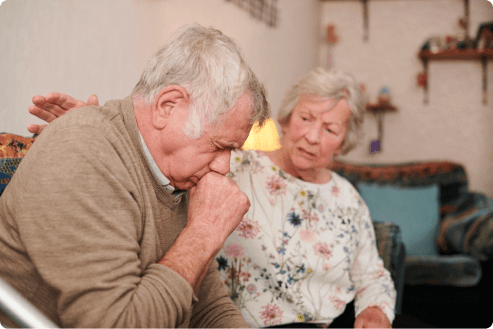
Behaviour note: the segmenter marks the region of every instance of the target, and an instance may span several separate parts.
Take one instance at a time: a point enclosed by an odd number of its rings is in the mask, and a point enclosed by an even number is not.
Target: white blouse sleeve
[[[356,223],[359,236],[359,240],[350,273],[356,291],[355,300],[355,312],[356,318],[366,307],[378,307],[385,313],[391,323],[394,318],[394,313],[396,297],[396,293],[392,279],[389,271],[384,268],[383,261],[379,256],[377,250],[374,229],[368,208],[360,196],[358,202],[360,206]]]

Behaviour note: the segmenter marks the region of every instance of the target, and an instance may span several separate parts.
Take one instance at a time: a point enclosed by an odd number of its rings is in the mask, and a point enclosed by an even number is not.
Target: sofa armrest
[[[378,252],[384,263],[384,267],[389,271],[394,282],[394,284],[397,294],[395,310],[396,313],[400,313],[402,301],[404,281],[406,250],[402,240],[401,232],[399,226],[392,222],[387,222],[373,221],[376,237],[376,241]]]

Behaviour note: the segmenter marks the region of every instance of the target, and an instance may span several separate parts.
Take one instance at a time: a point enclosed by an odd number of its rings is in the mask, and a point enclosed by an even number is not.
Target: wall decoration
[[[277,0],[224,0],[236,5],[240,8],[250,13],[250,16],[254,18],[264,22],[270,27],[277,27],[279,17],[277,5]]]
[[[482,103],[487,105],[487,61],[493,59],[493,22],[480,24],[476,38],[473,40],[465,34],[461,32],[456,36],[446,36],[442,38],[439,36],[434,36],[428,39],[423,45],[418,55],[423,64],[423,72],[418,75],[418,83],[424,90],[424,104],[429,104],[429,99],[428,90],[429,72],[428,68],[430,60],[476,60],[481,61],[482,69]],[[458,24],[463,28],[468,25],[461,18]]]
[[[417,79],[417,83],[419,87],[426,88],[427,84],[427,74],[423,72],[422,72],[418,74]]]
[[[366,105],[366,110],[376,116],[377,120],[378,128],[378,135],[377,139],[370,142],[369,150],[371,154],[374,154],[382,151],[383,135],[383,117],[385,113],[396,112],[397,108],[391,104],[390,99],[390,90],[387,86],[383,86],[379,92],[378,100],[376,104],[370,104],[370,103]]]
[[[329,45],[328,48],[327,59],[327,63],[326,67],[329,71],[333,65],[332,64],[332,56],[331,51],[332,45],[336,43],[338,39],[337,34],[336,36],[335,26],[332,24],[330,24],[326,26],[326,40]]]

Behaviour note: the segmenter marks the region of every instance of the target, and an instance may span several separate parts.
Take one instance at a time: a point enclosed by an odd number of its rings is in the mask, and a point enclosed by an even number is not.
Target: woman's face
[[[283,135],[282,146],[283,152],[289,156],[290,162],[294,169],[299,171],[314,170],[320,170],[326,168],[333,156],[341,151],[346,133],[349,120],[352,113],[346,100],[342,99],[336,104],[337,100],[311,95],[305,94],[301,96],[299,101],[292,112],[289,122],[282,126]]]

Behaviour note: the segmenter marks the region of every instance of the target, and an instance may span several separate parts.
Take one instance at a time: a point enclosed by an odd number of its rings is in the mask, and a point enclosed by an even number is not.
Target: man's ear
[[[170,85],[161,89],[157,95],[151,109],[152,113],[152,122],[153,126],[157,129],[161,129],[165,128],[167,123],[170,116],[174,110],[182,109],[189,104],[189,96],[186,90],[182,87],[178,85]]]

